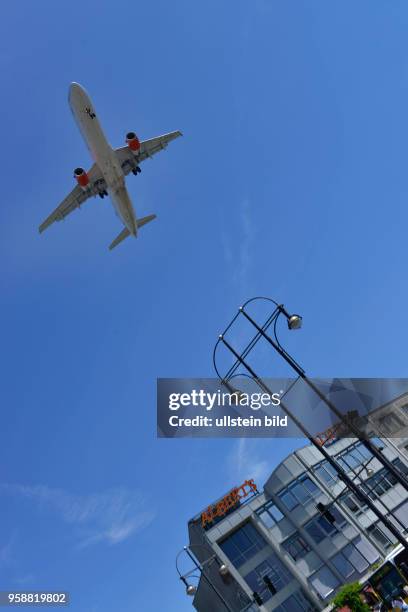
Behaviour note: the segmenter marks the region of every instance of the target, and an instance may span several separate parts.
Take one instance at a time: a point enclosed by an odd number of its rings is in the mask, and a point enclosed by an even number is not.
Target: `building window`
[[[325,485],[331,488],[335,486],[339,481],[338,475],[336,471],[332,465],[327,461],[323,461],[314,471],[318,479],[322,481]]]
[[[354,539],[352,543],[356,548],[365,558],[368,562],[369,565],[371,565],[376,562],[377,562],[380,557],[380,555],[377,550],[369,541],[366,537],[360,536]]]
[[[399,458],[395,458],[397,459],[393,460],[393,464],[396,466],[399,471],[405,475],[408,475],[408,466]]]
[[[298,504],[304,505],[315,497],[320,494],[320,488],[307,476],[297,480],[288,487],[279,493],[278,496],[289,511],[293,510]]]
[[[393,513],[400,522],[404,525],[407,530],[408,528],[408,501],[403,502],[403,503],[393,510]],[[398,525],[398,528],[401,529],[401,525]],[[394,523],[396,522],[395,520]]]
[[[314,520],[304,526],[307,532],[312,539],[316,544],[319,544],[325,538],[327,534],[323,532],[319,525],[318,526],[317,520]]]
[[[296,533],[282,543],[282,547],[288,552],[295,561],[304,557],[311,549],[305,540],[297,533]]]
[[[375,475],[365,480],[361,485],[363,489],[371,498],[375,500],[377,496],[381,496],[391,489],[398,482],[394,475],[385,468],[384,469],[379,470]]]
[[[346,472],[354,471],[371,459],[373,458],[373,455],[367,450],[363,444],[359,442],[351,447],[344,452],[337,456],[337,461]]]
[[[295,498],[291,491],[288,490],[279,494],[279,497],[289,511],[293,510],[295,507],[299,505],[299,501]]]
[[[359,500],[353,493],[347,493],[339,498],[340,503],[344,503],[349,510],[353,513],[357,515],[357,516],[368,510],[367,505]]]
[[[364,491],[374,500],[388,491],[398,483],[394,475],[385,468],[383,468],[369,478],[365,479],[361,485]],[[345,493],[340,499],[352,512],[358,515],[368,510],[367,506],[363,503],[352,493]],[[397,468],[397,469],[408,476],[408,466],[398,458],[393,461],[393,463]]]
[[[362,574],[374,563],[379,559],[379,555],[375,548],[371,545],[367,539],[360,536],[348,544],[337,554],[330,560],[343,577],[345,579],[347,579],[355,573]]]
[[[245,579],[250,588],[260,596],[264,602],[268,601],[272,596],[288,584],[292,580],[292,576],[285,566],[275,554],[273,554],[259,565],[245,577]]]
[[[408,403],[403,405],[399,407],[399,409],[404,416],[408,417]]]
[[[246,523],[230,535],[220,542],[218,544],[222,550],[237,568],[250,559],[267,545],[267,543],[251,522]]]
[[[323,599],[325,599],[332,594],[335,589],[340,585],[339,581],[333,573],[328,567],[324,566],[312,575],[309,579],[309,581],[313,587]]]
[[[369,566],[369,564],[365,557],[359,552],[353,543],[349,543],[342,551],[352,565],[353,565],[357,572],[361,574],[367,570]]]
[[[265,504],[259,509],[258,509],[256,513],[264,525],[267,529],[274,527],[284,516],[281,511],[270,501]]]
[[[378,523],[371,525],[367,528],[367,532],[371,535],[382,548],[385,551],[390,550],[397,542],[395,537],[385,526],[381,526],[380,527]]]
[[[330,506],[329,510],[336,521],[333,523],[323,516],[316,517],[307,523],[305,525],[305,529],[316,544],[320,543],[325,537],[332,536],[338,532],[340,528],[347,524],[347,522],[343,515],[334,507]]]
[[[354,567],[347,558],[341,551],[333,557],[331,559],[332,564],[336,567],[337,571],[341,574],[344,579],[347,579],[355,573],[355,569]]]
[[[404,428],[404,423],[402,419],[395,414],[392,412],[381,418],[377,420],[382,434],[383,432],[387,435],[394,435],[398,433],[400,429]]]
[[[333,565],[341,575],[344,581],[350,580],[355,573],[360,575],[367,571],[368,568],[379,559],[379,555],[375,548],[371,545],[367,539],[359,536],[358,538],[349,543],[339,552],[333,556],[330,560]]]
[[[276,608],[275,607],[274,612],[315,612],[316,609],[307,597],[303,593],[302,591],[297,591],[289,597]]]

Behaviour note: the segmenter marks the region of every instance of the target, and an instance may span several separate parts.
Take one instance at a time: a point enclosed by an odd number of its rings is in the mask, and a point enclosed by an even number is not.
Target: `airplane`
[[[114,149],[109,144],[103,132],[93,105],[87,93],[82,86],[74,82],[70,84],[68,100],[72,113],[94,161],[94,163],[87,173],[81,166],[75,169],[74,174],[77,184],[69,194],[39,227],[40,234],[56,221],[61,221],[74,210],[79,207],[92,196],[103,198],[109,195],[117,214],[125,226],[109,247],[110,251],[130,235],[136,237],[139,228],[156,218],[154,214],[141,218],[137,218],[130,198],[126,188],[125,177],[131,172],[135,175],[141,172],[139,164],[165,148],[169,142],[182,135],[180,131],[175,131],[141,142],[133,131],[126,134],[126,146]]]

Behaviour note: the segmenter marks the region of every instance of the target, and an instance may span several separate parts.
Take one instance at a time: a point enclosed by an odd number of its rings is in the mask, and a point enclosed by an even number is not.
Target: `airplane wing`
[[[151,157],[158,152],[166,148],[169,142],[170,142],[183,134],[179,131],[175,131],[148,140],[142,141],[139,153],[136,157],[128,147],[128,146],[121,147],[115,150],[123,171],[125,175],[129,174],[137,165],[146,159]]]
[[[107,187],[101,173],[97,165],[95,163],[88,172],[89,180],[86,190],[83,190],[78,184],[62,202],[47,218],[39,227],[39,232],[41,233],[56,221],[61,221],[70,213],[77,208],[78,208],[89,198],[96,195]]]

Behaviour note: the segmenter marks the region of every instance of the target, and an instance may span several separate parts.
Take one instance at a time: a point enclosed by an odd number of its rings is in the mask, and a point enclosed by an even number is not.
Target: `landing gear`
[[[135,167],[137,168],[133,168],[132,171],[133,174],[136,175],[139,173],[141,173],[141,168],[138,166]]]
[[[99,197],[102,199],[106,196],[108,196],[108,192],[105,190],[98,192]]]

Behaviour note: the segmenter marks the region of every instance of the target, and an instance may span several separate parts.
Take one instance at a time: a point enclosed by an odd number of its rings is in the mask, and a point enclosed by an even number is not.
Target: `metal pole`
[[[380,503],[386,512],[385,516],[392,516],[395,521],[399,524],[403,532],[407,528],[404,524],[394,513],[391,509],[387,507],[384,501],[382,501],[380,496],[370,487],[370,492],[374,494],[376,501]],[[355,480],[360,477],[360,474],[365,470],[367,470],[367,466],[374,458],[369,459],[364,465],[358,473],[354,470],[348,462],[345,457],[341,457],[341,460],[344,461],[353,473],[355,477]],[[333,502],[337,502],[344,493],[344,490],[333,499]],[[382,481],[386,475],[381,476],[380,484]],[[365,486],[367,486],[366,482],[364,481]]]
[[[316,447],[335,470],[346,485],[350,489],[355,493],[358,498],[365,502],[369,509],[372,510],[377,517],[390,531],[404,548],[408,552],[408,543],[403,536],[389,520],[388,518],[381,513],[371,500],[366,493],[361,490],[348,476],[346,472],[326,450],[323,446],[320,446],[297,417],[281,402],[280,407],[283,411],[295,424],[312,445]],[[271,396],[274,392],[260,379],[255,372],[235,350],[225,339],[222,335],[220,339],[223,343],[252,376],[263,390]]]
[[[247,314],[242,307],[240,311],[257,330],[260,335],[265,338],[295,371],[316,394],[329,408],[341,422],[345,424],[357,439],[379,460],[382,465],[392,472],[396,479],[405,489],[408,493],[408,480],[392,463],[388,458],[384,456],[370,440],[362,437],[360,433],[353,423],[349,422],[339,410],[307,376],[305,372],[278,343],[277,343]]]

